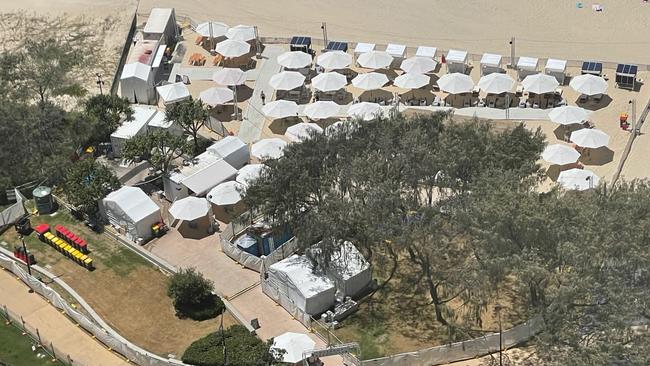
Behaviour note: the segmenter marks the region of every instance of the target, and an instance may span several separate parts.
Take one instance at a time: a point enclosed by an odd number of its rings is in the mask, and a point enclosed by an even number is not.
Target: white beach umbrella
[[[270,86],[277,90],[291,90],[299,87],[303,85],[305,80],[305,76],[295,71],[283,71],[279,73],[272,76],[269,81]]]
[[[358,74],[352,81],[353,86],[362,89],[366,90],[370,90],[379,89],[389,81],[387,76],[384,74],[373,72]]]
[[[415,89],[423,87],[429,84],[430,80],[429,76],[423,74],[413,73],[405,73],[395,78],[394,83],[397,87],[408,89]]]
[[[225,35],[229,39],[247,42],[256,38],[255,34],[255,30],[253,26],[243,25],[237,25],[237,26],[229,28]]]
[[[287,142],[279,138],[269,138],[267,139],[263,139],[255,143],[251,147],[251,155],[260,160],[263,160],[268,158],[275,159],[282,157],[284,153],[283,152],[284,148],[289,144]]]
[[[383,110],[379,104],[366,102],[359,103],[353,104],[348,108],[348,115],[352,117],[358,118],[364,120],[371,120],[383,114]]]
[[[250,44],[242,41],[228,39],[218,43],[215,48],[215,51],[225,57],[238,57],[247,54],[250,50]]]
[[[275,119],[288,117],[292,116],[296,116],[298,112],[298,105],[294,101],[282,100],[276,100],[268,103],[262,107],[262,111],[265,116]]]
[[[557,181],[563,188],[571,190],[577,190],[581,191],[589,189],[596,187],[599,183],[600,178],[593,172],[589,170],[583,169],[578,169],[574,168],[560,172]]]
[[[375,69],[388,67],[393,61],[393,56],[383,51],[370,51],[362,54],[358,57],[357,61],[362,67],[367,68],[371,68]]]
[[[209,201],[216,205],[222,206],[229,205],[234,205],[240,202],[242,198],[242,193],[246,187],[244,185],[238,182],[234,181],[228,181],[218,185],[210,190],[206,196]]]
[[[236,181],[247,186],[249,185],[261,176],[264,171],[269,168],[263,164],[249,164],[239,169],[236,177]]]
[[[541,73],[531,75],[527,75],[521,83],[525,90],[537,94],[542,94],[552,92],[559,86],[559,83],[555,77],[553,76]]]
[[[499,94],[511,91],[515,82],[513,78],[506,74],[498,73],[491,73],[491,74],[481,77],[478,83],[479,88],[485,92],[495,94]]]
[[[581,147],[588,148],[597,148],[602,147],[607,145],[609,141],[609,135],[602,131],[597,129],[583,129],[572,132],[570,137],[570,141]]]
[[[589,117],[589,112],[581,107],[573,106],[563,106],[554,108],[548,115],[550,120],[555,123],[566,125],[580,123]]]
[[[210,211],[210,205],[207,199],[190,196],[174,202],[169,209],[169,212],[175,219],[180,220],[191,221],[207,216]]]
[[[307,123],[303,122],[294,125],[287,128],[285,135],[288,138],[292,141],[297,142],[309,139],[312,133],[322,133],[323,129],[315,123]]]
[[[312,79],[312,86],[317,90],[325,92],[334,91],[338,90],[344,87],[347,83],[347,78],[343,75],[339,73],[335,72],[326,72],[318,75]]]
[[[171,103],[186,99],[190,97],[190,93],[188,89],[184,83],[178,82],[179,83],[168,84],[156,87],[158,93],[165,103]]]
[[[277,62],[282,66],[286,68],[292,69],[296,69],[305,67],[311,64],[312,60],[311,55],[301,51],[288,51],[290,52],[285,52],[277,57]]]
[[[305,334],[300,333],[286,332],[273,339],[272,349],[281,350],[285,351],[282,356],[282,362],[293,364],[297,363],[303,360],[303,352],[315,349],[316,343]]]
[[[424,57],[418,56],[414,56],[404,60],[399,67],[404,71],[408,73],[417,73],[424,74],[433,71],[437,66],[437,62],[431,58]]]
[[[234,97],[234,93],[231,89],[223,87],[213,87],[202,91],[199,95],[199,99],[205,103],[213,107],[219,105],[232,101]]]
[[[341,106],[332,101],[318,101],[308,105],[304,109],[304,114],[308,117],[312,119],[318,119],[329,118],[340,114]]]
[[[469,92],[474,88],[474,83],[470,76],[460,73],[450,73],[442,76],[437,82],[440,89],[444,91],[452,94],[456,94]]]
[[[567,164],[574,163],[580,158],[580,153],[573,148],[569,146],[560,144],[553,144],[555,145],[550,145],[545,148],[541,155],[544,160],[552,164],[564,165]]]
[[[327,52],[318,56],[317,60],[317,64],[321,66],[326,69],[342,69],[348,67],[352,62],[352,56],[345,52],[339,50]]]
[[[579,75],[572,78],[569,84],[574,90],[582,94],[589,95],[604,94],[607,90],[608,85],[604,78],[595,75],[589,74],[585,74],[583,75]]]
[[[221,85],[230,86],[242,85],[246,80],[246,73],[240,69],[236,68],[223,68],[213,73],[212,80]]]
[[[210,22],[205,22],[198,24],[195,30],[199,35],[206,37],[220,37],[225,36],[229,28],[228,25],[221,22],[212,21]]]

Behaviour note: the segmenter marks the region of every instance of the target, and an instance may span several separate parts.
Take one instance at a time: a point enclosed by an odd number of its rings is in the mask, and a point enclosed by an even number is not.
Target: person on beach
[[[263,105],[265,105],[265,93],[262,91],[261,90],[260,97]]]

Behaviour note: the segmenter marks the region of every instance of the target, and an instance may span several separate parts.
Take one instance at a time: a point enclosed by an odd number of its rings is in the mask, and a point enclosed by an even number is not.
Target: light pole
[[[224,360],[224,366],[227,366],[228,364],[227,350],[226,346],[224,330],[223,325],[223,318],[224,314],[222,312],[221,316],[220,325],[220,330],[222,341],[223,350]]]
[[[503,353],[502,355],[503,347],[502,327],[501,316],[501,312],[502,308],[500,304],[496,304],[494,309],[497,315],[499,328],[499,366],[503,366],[503,357],[502,359]]]
[[[100,91],[100,95],[103,95],[103,89],[104,81],[102,80],[102,76],[100,73],[96,73],[97,80],[96,83],[98,86]]]

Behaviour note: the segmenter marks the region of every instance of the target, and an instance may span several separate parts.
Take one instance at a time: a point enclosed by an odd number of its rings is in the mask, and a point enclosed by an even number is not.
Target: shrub
[[[212,293],[213,283],[193,268],[181,270],[170,278],[167,292],[168,296],[173,299],[173,303],[178,315],[182,317],[188,317],[195,320],[204,320],[216,317],[224,311],[225,307],[221,299]]]

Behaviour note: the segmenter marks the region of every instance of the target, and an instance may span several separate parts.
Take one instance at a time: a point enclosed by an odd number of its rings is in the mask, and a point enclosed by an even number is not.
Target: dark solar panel
[[[307,46],[311,45],[311,39],[310,37],[300,36],[293,36],[291,40],[291,45],[298,46]]]
[[[345,42],[334,41],[330,41],[325,49],[333,51],[339,50],[342,51],[347,52],[348,48],[348,44]]]
[[[601,72],[602,70],[602,63],[598,62],[589,61],[585,61],[582,66],[582,70],[584,71]]]
[[[636,65],[626,64],[618,64],[616,72],[619,74],[625,75],[634,76],[637,74],[638,68]]]

